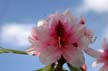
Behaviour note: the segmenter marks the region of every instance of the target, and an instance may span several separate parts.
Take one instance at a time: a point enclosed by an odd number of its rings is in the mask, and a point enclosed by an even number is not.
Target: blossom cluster
[[[89,47],[89,43],[90,44],[94,41],[93,38],[94,36],[92,30],[88,29],[85,24],[85,20],[82,16],[79,22],[78,21],[75,16],[74,16],[69,12],[71,11],[66,11],[62,14],[60,13],[56,13],[49,15],[47,19],[41,20],[36,24],[38,25],[33,28],[31,33],[29,39],[31,43],[31,48],[28,49],[27,52],[35,56],[39,56],[40,60],[42,63],[47,65],[55,63],[62,58],[68,63],[73,66],[78,67],[78,68],[83,66],[85,64],[85,60],[83,52],[84,52],[93,57],[96,58],[96,62],[93,64],[100,63],[104,63],[103,67],[99,69],[101,70],[99,71],[108,71],[108,43],[105,39],[103,45],[104,50],[101,52],[94,50],[93,49]]]

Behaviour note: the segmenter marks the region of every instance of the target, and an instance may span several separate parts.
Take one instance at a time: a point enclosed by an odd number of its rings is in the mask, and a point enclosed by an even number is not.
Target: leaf
[[[69,66],[70,71],[84,71],[82,69],[74,67],[68,63],[67,62],[68,68]]]
[[[37,71],[53,71],[53,66],[51,65],[47,65],[49,66],[45,66],[45,67],[38,70],[34,70]]]
[[[24,51],[18,50],[8,49],[4,48],[0,48],[0,54],[3,53],[11,53],[20,54],[29,55]]]

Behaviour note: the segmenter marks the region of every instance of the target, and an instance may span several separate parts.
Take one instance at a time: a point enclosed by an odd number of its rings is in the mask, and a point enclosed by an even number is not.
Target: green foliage
[[[37,71],[54,71],[54,66],[52,65],[47,65],[49,66],[45,66],[45,67],[38,70],[34,70]],[[68,70],[62,69],[62,71],[66,71]]]
[[[54,71],[53,68],[53,66],[51,65],[47,65],[49,66],[45,66],[45,67],[38,70],[34,70],[37,71]]]

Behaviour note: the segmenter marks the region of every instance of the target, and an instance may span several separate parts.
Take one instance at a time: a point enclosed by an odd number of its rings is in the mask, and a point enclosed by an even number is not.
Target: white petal
[[[40,27],[47,23],[45,20],[40,20],[39,22],[38,20],[37,27]]]
[[[75,24],[73,28],[74,28],[76,32],[75,31],[76,36],[80,37],[80,39],[83,35],[84,37],[85,25],[77,24]]]
[[[27,49],[26,51],[29,55],[38,56],[40,55],[40,52],[36,51],[35,49],[31,47],[32,48]]]
[[[82,37],[80,43],[79,44],[80,48],[87,48],[89,44],[89,40],[85,37]]]
[[[92,63],[92,67],[94,67],[100,64],[95,61]]]
[[[97,50],[102,53],[105,51],[101,49]]]
[[[68,19],[68,22],[72,25],[73,24],[77,24],[77,20],[75,16],[72,15],[70,10],[69,9],[64,12],[64,16]]]
[[[98,70],[101,71],[105,71],[103,67],[102,67]]]
[[[49,31],[47,27],[41,27],[43,26],[39,27],[33,28],[33,32],[31,34],[30,38],[36,39],[38,39],[33,41],[38,41],[42,43],[47,41],[51,39],[50,38]]]
[[[108,42],[106,38],[104,38],[103,45],[101,46],[105,49],[106,48],[108,48]]]
[[[68,61],[67,62],[74,66],[79,67],[81,67],[85,62],[84,56],[81,50],[80,49],[76,49],[76,46],[75,48],[71,47],[67,47],[64,51],[63,54],[64,58]]]
[[[100,71],[108,71],[108,66],[104,66],[106,65],[102,66],[99,70]]]
[[[29,40],[31,43],[31,49],[38,51],[38,52],[41,51],[42,47],[42,43],[41,42],[34,39],[35,38],[30,37]]]
[[[36,28],[36,32],[38,37],[39,37],[39,40],[43,40],[48,38],[48,30],[45,28],[41,28],[43,27],[39,28]]]
[[[58,48],[51,46],[50,46],[45,49],[46,50],[41,51],[40,57],[39,55],[41,62],[44,64],[48,64],[46,65],[51,64],[57,62],[57,60],[59,60],[61,56],[61,52]]]
[[[89,55],[96,58],[100,56],[98,55],[102,54],[100,52],[88,47],[83,49],[88,55]]]

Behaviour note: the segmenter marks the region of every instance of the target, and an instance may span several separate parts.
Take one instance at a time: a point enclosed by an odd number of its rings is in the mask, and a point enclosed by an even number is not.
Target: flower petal
[[[81,15],[80,24],[85,24],[85,18],[82,16]]]
[[[85,62],[84,56],[81,50],[76,48],[77,47],[68,47],[63,50],[64,51],[63,54],[64,58],[68,61],[67,62],[74,66],[79,67],[81,67]]]
[[[96,66],[100,64],[96,62],[98,61],[95,61],[92,63],[92,67],[95,67]]]
[[[87,47],[87,48],[82,49],[89,55],[95,58],[100,57],[98,56],[102,53],[91,48]]]
[[[60,49],[57,48],[52,46],[47,47],[45,50],[44,50],[41,52],[39,57],[41,61],[43,64],[48,64],[46,65],[54,63],[58,60],[59,60],[61,56],[61,52]]]
[[[29,55],[38,56],[40,55],[40,52],[36,51],[35,49],[31,47],[32,48],[30,48],[27,50],[26,51]]]
[[[39,22],[38,20],[37,27],[42,27],[44,24],[45,26],[47,22],[44,20],[40,20]]]
[[[108,48],[108,43],[106,39],[104,37],[103,45],[101,46],[105,49],[106,48]]]
[[[101,71],[108,71],[108,64],[103,66],[98,70]]]
[[[66,17],[68,21],[71,25],[76,24],[77,24],[77,20],[75,16],[72,15],[70,10],[69,9],[64,12],[64,16]]]
[[[40,27],[33,28],[32,32],[29,38],[29,40],[32,44],[32,46],[36,51],[40,51],[43,50],[43,49],[47,44],[47,42],[51,40],[50,37],[49,32],[48,34],[48,29],[45,28],[40,26]],[[43,30],[42,31],[42,29],[43,29]],[[43,47],[43,46],[44,46],[44,47]]]

